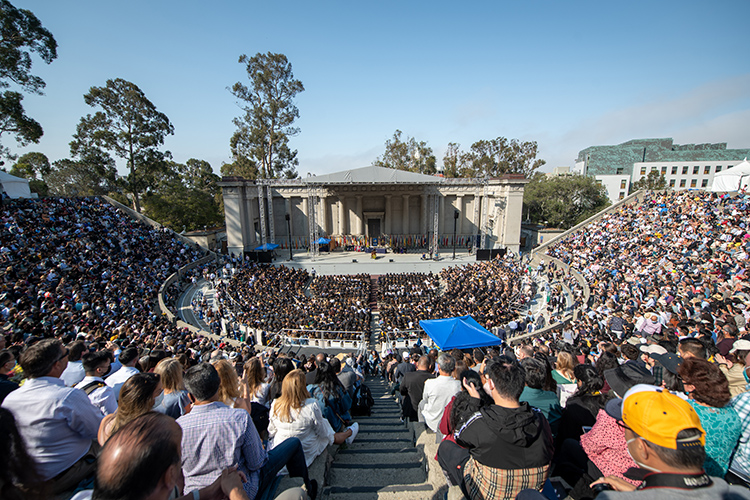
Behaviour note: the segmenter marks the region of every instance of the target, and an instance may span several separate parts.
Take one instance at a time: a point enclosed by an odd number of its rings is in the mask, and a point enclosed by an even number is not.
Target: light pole
[[[291,261],[293,260],[292,249],[292,238],[291,233],[290,214],[288,213],[285,214],[285,219],[287,223],[288,231],[289,246],[290,258],[289,260]]]
[[[456,235],[457,221],[459,217],[459,211],[455,209],[454,214],[454,220],[453,241],[453,260],[455,260],[456,250]]]

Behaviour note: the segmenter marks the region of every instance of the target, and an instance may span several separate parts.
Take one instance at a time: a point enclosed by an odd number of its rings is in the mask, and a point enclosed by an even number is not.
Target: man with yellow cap
[[[627,391],[623,399],[611,400],[605,409],[623,427],[629,453],[635,462],[645,473],[642,484],[637,487],[615,476],[607,476],[592,483],[592,487],[598,484],[607,484],[613,491],[604,491],[597,496],[597,500],[650,499],[682,500],[691,499],[750,499],[750,490],[730,485],[720,478],[707,476],[703,468],[705,457],[705,434],[698,416],[692,407],[680,397],[654,386],[639,384]]]

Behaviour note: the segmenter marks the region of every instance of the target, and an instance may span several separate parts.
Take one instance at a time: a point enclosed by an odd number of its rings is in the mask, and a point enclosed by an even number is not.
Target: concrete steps
[[[380,499],[431,500],[440,498],[437,491],[428,480],[427,463],[423,445],[416,444],[414,430],[400,421],[400,407],[381,378],[371,376],[366,382],[376,402],[371,417],[356,417],[360,427],[359,434],[351,445],[343,446],[339,449],[329,470],[325,488],[321,491],[320,498],[327,500],[369,500]]]

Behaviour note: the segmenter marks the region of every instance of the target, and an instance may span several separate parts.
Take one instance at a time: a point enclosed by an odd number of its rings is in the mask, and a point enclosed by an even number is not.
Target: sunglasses
[[[60,361],[69,355],[69,350],[68,348],[64,348],[64,350],[62,354],[53,362],[56,363]]]

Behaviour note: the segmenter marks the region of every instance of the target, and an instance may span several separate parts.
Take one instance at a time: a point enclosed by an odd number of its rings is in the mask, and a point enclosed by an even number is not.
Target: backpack
[[[352,416],[370,416],[374,402],[370,389],[364,384],[359,384],[354,393],[352,406],[350,411]]]

